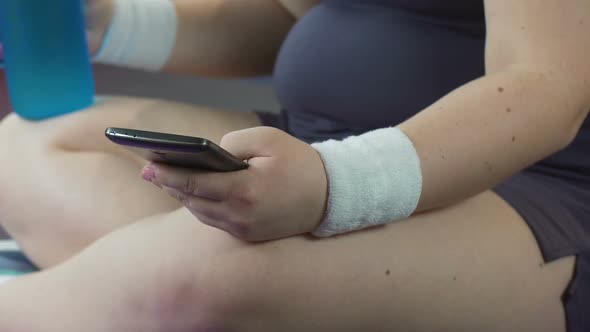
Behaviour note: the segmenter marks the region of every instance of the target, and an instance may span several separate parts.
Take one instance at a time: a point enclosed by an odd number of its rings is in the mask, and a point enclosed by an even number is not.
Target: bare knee
[[[24,120],[16,115],[15,113],[10,113],[0,120],[0,130],[3,132],[7,130],[13,129],[16,126],[24,122]]]
[[[104,131],[109,125],[122,127],[134,123],[136,118],[142,109],[154,104],[154,101],[130,98],[109,98],[82,111],[76,112],[42,121],[29,121],[22,118],[13,113],[5,117],[0,124],[0,137],[16,143],[20,146],[25,143],[24,148],[38,147],[45,148],[56,148],[68,151],[91,151],[104,150],[106,140],[104,140]]]
[[[132,317],[134,322],[145,324],[136,330],[149,331],[242,331],[253,322],[264,309],[266,301],[264,283],[261,278],[265,273],[267,263],[263,262],[261,256],[254,254],[241,255],[249,249],[231,237],[215,234],[204,236],[197,235],[203,228],[175,224],[173,220],[170,227],[139,223],[118,231],[95,243],[88,252],[81,255],[78,260],[92,262],[91,270],[84,273],[85,283],[112,293],[125,303],[125,314],[117,319]],[[103,270],[111,271],[107,277],[100,277]],[[120,248],[127,248],[120,254],[115,254]]]
[[[4,142],[9,142],[12,144],[3,144],[2,151],[2,163],[11,162],[35,162],[42,153],[51,150],[57,150],[63,137],[70,137],[70,140],[75,142],[78,139],[72,137],[65,125],[63,119],[38,122],[29,121],[18,116],[14,112],[4,118],[0,123],[0,139]]]
[[[36,137],[41,134],[42,130],[37,129],[34,123],[26,121],[18,116],[14,113],[10,113],[0,121],[0,136],[4,142],[10,142],[14,144],[3,144],[3,149],[16,147],[23,143],[23,139]]]
[[[69,135],[63,119],[50,120],[43,122],[32,122],[21,118],[13,113],[5,117],[0,123],[0,140],[5,143],[0,145],[0,162],[3,166],[0,176],[0,187],[4,191],[0,198],[1,223],[8,233],[19,242],[30,258],[42,267],[51,266],[78,252],[98,238],[114,228],[106,229],[110,224],[106,222],[92,225],[79,221],[86,216],[67,212],[66,207],[72,202],[60,201],[62,188],[59,182],[63,180],[55,171],[55,167],[59,167],[62,156],[72,152],[64,149],[59,143],[62,138]],[[77,142],[76,137],[71,140]]]
[[[127,254],[121,263],[127,270],[135,270],[128,279],[129,285],[126,289],[136,289],[133,300],[136,306],[144,309],[142,317],[157,317],[157,324],[166,327],[165,331],[184,331],[188,330],[203,331],[247,331],[253,329],[258,331],[273,330],[270,325],[277,323],[268,315],[277,310],[282,293],[288,293],[288,280],[284,277],[287,273],[272,271],[278,262],[265,250],[258,250],[257,246],[243,243],[229,236],[221,235],[216,231],[211,232],[199,226],[198,235],[190,237],[191,230],[175,232],[178,236],[156,227],[148,232],[160,238],[156,243],[149,241],[149,233],[142,241],[146,242]],[[125,246],[134,246],[136,242],[130,243],[126,241]],[[143,225],[133,225],[132,228],[141,228]],[[133,264],[142,260],[147,264]],[[154,252],[154,247],[162,250]]]
[[[186,300],[198,304],[198,309],[203,316],[208,327],[225,331],[287,331],[294,318],[299,317],[296,304],[292,313],[286,314],[290,307],[285,303],[294,299],[299,302],[297,289],[301,287],[305,288],[304,281],[291,277],[285,263],[277,261],[277,257],[268,254],[267,249],[257,250],[256,246],[245,245],[236,252],[207,260],[207,264],[201,266],[200,277],[196,287],[197,291],[194,297]],[[185,285],[191,281],[181,281],[172,287],[169,295],[182,293]],[[300,323],[298,327],[305,327],[307,323]],[[172,303],[169,298],[167,302]]]

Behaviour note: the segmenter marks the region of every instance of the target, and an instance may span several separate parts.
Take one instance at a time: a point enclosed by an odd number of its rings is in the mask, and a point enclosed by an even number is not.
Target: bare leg
[[[117,99],[103,103],[91,110],[40,124],[31,124],[12,117],[1,123],[0,136],[3,142],[15,142],[14,146],[2,145],[0,155],[3,170],[0,174],[0,210],[6,218],[4,223],[37,262],[47,266],[63,260],[112,229],[144,219],[107,236],[77,256],[52,269],[0,286],[0,331],[198,331],[210,327],[241,331],[320,331],[350,329],[365,331],[473,331],[564,331],[563,309],[559,298],[571,277],[574,258],[569,258],[544,266],[533,236],[518,215],[496,196],[488,192],[455,206],[413,217],[406,222],[328,240],[316,240],[298,237],[256,245],[243,244],[224,233],[200,224],[190,213],[137,177],[142,162],[102,138],[105,126],[125,126],[205,136],[214,140],[229,131],[259,124],[253,114],[237,115],[199,111],[187,106],[143,100]]]
[[[452,207],[416,216],[405,222],[331,239],[321,240],[299,237],[255,245],[242,243],[219,231],[200,224],[184,209],[154,217],[108,235],[78,256],[52,270],[0,287],[0,330],[5,331],[212,331],[483,331],[566,331],[560,298],[572,275],[574,259],[570,257],[544,266],[533,236],[519,216],[497,196],[488,192]]]
[[[175,103],[141,99],[115,98],[105,100],[89,110],[39,123],[31,123],[12,115],[7,117],[0,125],[0,163],[2,167],[0,174],[0,201],[1,221],[9,233],[20,243],[31,258],[42,266],[50,266],[75,253],[99,237],[118,227],[154,214],[174,210],[179,204],[140,179],[139,172],[144,162],[125,150],[108,141],[104,136],[104,129],[110,126],[127,127],[201,136],[217,142],[227,132],[259,125],[259,121],[254,114],[213,111]]]

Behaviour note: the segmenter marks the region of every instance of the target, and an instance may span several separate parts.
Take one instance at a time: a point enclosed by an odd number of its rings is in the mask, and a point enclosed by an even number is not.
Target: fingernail
[[[155,178],[156,177],[155,170],[152,165],[147,165],[149,166],[144,167],[141,174],[142,178],[147,181],[152,182]]]

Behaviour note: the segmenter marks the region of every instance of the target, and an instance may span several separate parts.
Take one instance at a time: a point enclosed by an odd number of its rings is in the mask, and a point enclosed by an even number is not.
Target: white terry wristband
[[[410,139],[398,128],[387,128],[377,130],[358,136],[348,138],[342,141],[332,140],[312,145],[320,154],[324,162],[329,181],[329,193],[327,213],[321,225],[312,233],[316,236],[325,237],[385,224],[408,217],[416,210],[422,190],[422,177],[419,157]]]
[[[178,20],[175,6],[172,0],[114,0],[114,17],[106,34],[101,48],[94,58],[96,62],[152,71],[157,71],[163,68],[169,60],[175,46]]]

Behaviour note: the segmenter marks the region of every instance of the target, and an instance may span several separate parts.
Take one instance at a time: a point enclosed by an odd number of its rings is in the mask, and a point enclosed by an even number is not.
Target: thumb
[[[90,32],[86,33],[89,49],[91,57],[92,56],[96,55],[99,51],[101,47],[102,43],[102,36],[96,33]]]
[[[231,132],[225,135],[221,141],[220,146],[238,158],[244,160],[246,160],[258,157],[271,157],[273,154],[273,149],[286,133],[275,128],[269,127],[257,127]]]

